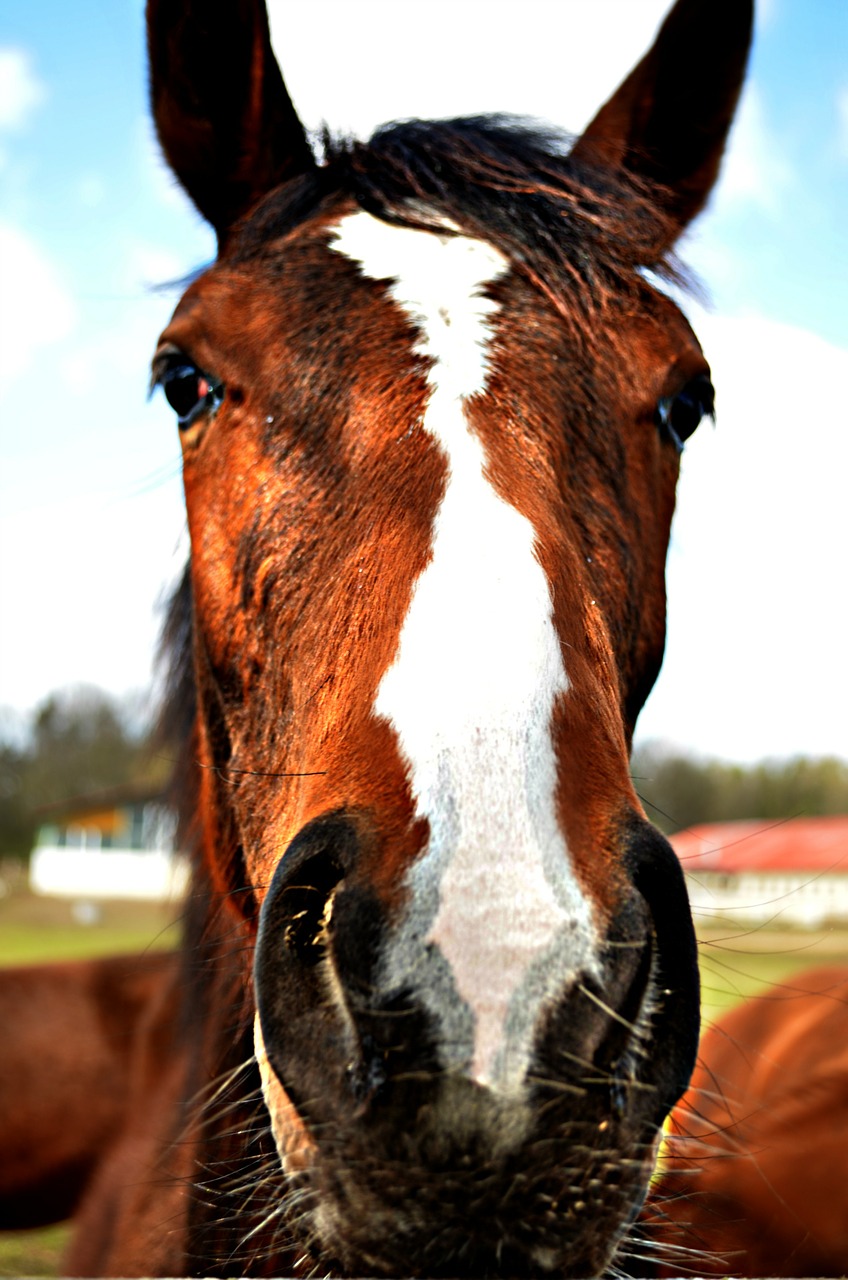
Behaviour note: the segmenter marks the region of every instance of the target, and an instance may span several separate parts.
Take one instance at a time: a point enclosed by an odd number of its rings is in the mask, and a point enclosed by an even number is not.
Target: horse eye
[[[177,415],[179,427],[182,431],[192,425],[202,414],[217,409],[224,397],[224,387],[222,383],[198,368],[184,356],[168,356],[159,364],[154,366],[154,385],[161,385],[167,401]]]
[[[704,416],[715,417],[715,393],[708,374],[702,374],[691,380],[676,396],[662,397],[658,403],[656,417],[657,425],[678,450],[682,451],[684,443],[694,432]]]

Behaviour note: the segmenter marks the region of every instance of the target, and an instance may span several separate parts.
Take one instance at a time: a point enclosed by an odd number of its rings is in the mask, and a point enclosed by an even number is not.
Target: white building
[[[161,793],[139,788],[124,787],[44,809],[30,863],[30,888],[37,894],[82,899],[132,898],[159,901],[179,899],[184,893],[188,882],[188,861],[174,849],[175,820]]]
[[[745,922],[817,928],[829,922],[848,922],[848,816],[787,819],[783,821],[755,820],[699,825],[670,837],[685,872],[690,899],[696,918],[719,917],[729,923]]]

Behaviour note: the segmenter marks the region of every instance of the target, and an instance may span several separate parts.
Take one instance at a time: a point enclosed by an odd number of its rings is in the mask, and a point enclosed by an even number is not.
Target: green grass
[[[0,1277],[52,1277],[58,1275],[61,1258],[71,1229],[69,1224],[61,1224],[45,1228],[22,1232],[0,1232]]]
[[[768,986],[791,980],[793,974],[803,969],[820,966],[841,965],[848,967],[848,928],[826,928],[818,931],[751,929],[699,927],[699,959],[702,988],[702,1016],[705,1024],[716,1019],[741,1000],[754,996]]]
[[[100,956],[122,952],[137,952],[151,948],[173,948],[179,941],[179,926],[174,922],[179,909],[174,906],[142,902],[106,901],[97,905],[98,917],[94,923],[80,925],[74,917],[75,904],[65,900],[38,897],[27,892],[19,891],[0,899],[0,966]]]

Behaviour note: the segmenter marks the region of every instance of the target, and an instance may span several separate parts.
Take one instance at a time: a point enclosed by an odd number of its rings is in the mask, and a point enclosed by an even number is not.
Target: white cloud
[[[185,522],[180,479],[179,444],[172,414],[164,402],[146,404],[148,364],[158,332],[173,307],[173,298],[145,291],[145,278],[173,265],[173,259],[141,241],[126,247],[126,273],[115,273],[115,295],[97,327],[76,328],[51,350],[49,365],[10,389],[0,423],[5,434],[2,509],[0,513],[0,580],[9,623],[0,629],[0,702],[22,709],[34,705],[52,689],[85,680],[117,693],[148,686],[159,625],[155,605],[186,556],[179,539]]]
[[[179,482],[173,481],[129,500],[110,501],[70,486],[65,500],[12,515],[0,514],[0,549],[7,625],[0,629],[0,704],[22,709],[34,706],[51,691],[69,684],[93,683],[117,695],[149,685],[159,632],[157,605],[177,578],[186,555],[180,535],[185,525]]]
[[[184,264],[179,256],[160,246],[137,240],[124,239],[119,256],[120,268],[115,275],[115,291],[122,300],[111,314],[109,324],[95,328],[89,325],[84,336],[66,345],[58,354],[57,364],[59,375],[66,389],[74,396],[88,396],[114,379],[123,379],[123,385],[130,396],[142,396],[147,383],[149,363],[158,334],[167,322],[181,290],[157,287],[177,282],[184,273]]]
[[[72,298],[57,269],[36,242],[13,225],[0,223],[0,277],[2,281],[0,292],[0,390],[4,390],[11,382],[29,369],[38,350],[52,345],[68,335],[76,322],[76,309]]]
[[[144,184],[153,194],[163,208],[170,210],[190,211],[191,215],[199,219],[194,207],[170,170],[160,147],[151,118],[146,114],[138,118],[135,133],[135,144]]]
[[[779,212],[784,205],[786,194],[795,183],[794,170],[785,158],[786,150],[771,128],[761,96],[754,85],[749,83],[744,93],[736,123],[733,129],[723,167],[721,182],[715,203],[717,210],[745,203],[773,215]]]
[[[47,96],[45,88],[35,73],[30,55],[24,50],[16,48],[0,47],[0,129],[13,130],[22,127],[33,112]]]
[[[848,382],[848,350],[836,348],[810,333],[757,317],[726,319],[700,315],[695,325],[712,365],[717,392],[718,426],[703,425],[686,449],[668,569],[669,639],[665,665],[640,724],[640,738],[659,737],[732,759],[754,759],[768,755],[847,753],[844,716],[848,707],[848,672],[844,659],[848,632],[843,561],[848,539],[848,512],[843,495],[848,469],[848,434],[835,390]]]
[[[781,5],[780,0],[757,0],[755,11],[756,26],[758,30],[771,29],[781,15]]]
[[[135,294],[141,292],[148,296],[150,290],[179,280],[185,273],[185,262],[178,254],[157,244],[136,240],[127,245],[123,254],[123,269],[124,287]]]
[[[424,118],[498,111],[534,116],[572,130],[580,130],[649,46],[670,5],[670,0],[599,0],[578,7],[544,0],[525,0],[518,23],[513,0],[434,0],[426,7],[411,9],[382,0],[312,0],[311,4],[293,5],[271,0],[269,10],[274,47],[290,92],[306,128],[316,129],[325,119],[332,128],[365,136],[385,120],[415,116]]]

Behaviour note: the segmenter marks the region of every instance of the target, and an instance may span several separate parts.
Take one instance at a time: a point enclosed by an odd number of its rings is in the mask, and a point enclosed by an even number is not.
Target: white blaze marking
[[[411,907],[386,959],[388,982],[412,985],[442,1026],[445,1063],[467,1069],[481,1083],[512,1091],[521,1089],[541,1004],[551,1000],[578,971],[595,969],[596,936],[590,907],[577,884],[555,810],[556,762],[551,735],[553,703],[568,689],[547,580],[535,553],[535,532],[530,522],[496,493],[486,474],[486,455],[479,437],[470,432],[463,401],[485,390],[490,319],[498,310],[482,289],[509,267],[502,255],[480,241],[389,226],[362,212],[343,219],[335,233],[334,247],[361,264],[368,277],[391,279],[388,291],[420,329],[416,350],[432,358],[431,391],[423,423],[448,456],[447,489],[436,518],[431,561],[416,583],[395,660],[380,684],[374,710],[392,723],[409,764],[418,813],[430,821],[430,842],[410,874]],[[467,1008],[459,1007],[451,984]]]

